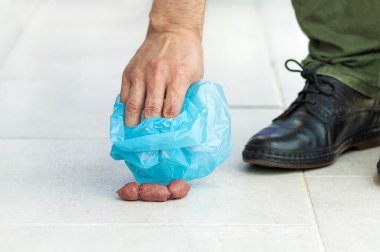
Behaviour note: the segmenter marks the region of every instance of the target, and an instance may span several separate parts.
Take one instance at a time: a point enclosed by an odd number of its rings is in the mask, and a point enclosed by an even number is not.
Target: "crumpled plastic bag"
[[[221,85],[202,80],[191,85],[186,95],[181,112],[177,117],[168,119],[159,117],[155,117],[143,120],[139,125],[132,127],[124,126],[124,117],[125,105],[120,102],[120,95],[117,96],[110,122],[110,137],[112,144],[111,157],[116,160],[124,160],[126,164],[133,174],[138,183],[156,183],[164,185],[176,179],[192,180],[207,176],[219,165],[227,159],[231,151],[231,122],[229,108]]]

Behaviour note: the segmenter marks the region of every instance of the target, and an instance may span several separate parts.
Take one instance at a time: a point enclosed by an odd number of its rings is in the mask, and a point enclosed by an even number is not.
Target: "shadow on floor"
[[[258,175],[276,175],[292,173],[296,172],[303,171],[303,169],[290,169],[278,168],[261,166],[249,164],[243,164],[241,170],[248,173]]]
[[[380,187],[380,177],[377,175],[376,174],[373,178],[374,183],[378,186]]]

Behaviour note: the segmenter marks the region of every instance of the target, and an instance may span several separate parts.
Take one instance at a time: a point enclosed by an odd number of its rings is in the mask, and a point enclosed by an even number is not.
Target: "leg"
[[[376,0],[357,1],[355,0],[337,0],[333,1],[323,0],[316,1],[306,0],[292,0],[298,22],[302,30],[310,38],[309,47],[309,54],[303,63],[307,68],[320,63],[327,63],[318,69],[316,73],[331,76],[359,92],[369,97],[380,98],[380,1]]]
[[[296,11],[297,18],[305,34],[310,38],[309,49],[309,54],[300,66],[301,70],[288,69],[292,71],[299,72],[306,81],[305,86],[296,99],[285,112],[275,119],[272,124],[253,136],[248,142],[243,152],[243,159],[247,162],[254,164],[274,167],[291,168],[310,168],[326,166],[332,163],[345,151],[351,148],[361,149],[380,145],[380,17],[380,2],[376,0],[362,1],[349,0],[341,1],[329,1],[293,0],[293,4]]]

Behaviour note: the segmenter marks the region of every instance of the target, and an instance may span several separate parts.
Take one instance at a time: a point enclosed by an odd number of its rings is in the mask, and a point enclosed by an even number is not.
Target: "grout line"
[[[33,5],[29,13],[25,19],[21,22],[20,27],[18,30],[18,32],[12,42],[10,47],[7,51],[6,55],[4,56],[2,61],[0,63],[0,70],[2,69],[7,61],[8,58],[11,53],[16,47],[26,28],[26,27],[30,22],[39,8],[40,8],[45,0],[37,0]]]
[[[201,223],[191,224],[181,223],[183,224],[158,223],[154,224],[140,223],[4,223],[0,225],[0,227],[8,227],[19,226],[26,227],[24,226],[31,227],[45,227],[60,226],[75,227],[79,226],[88,227],[101,227],[105,226],[122,227],[134,227],[138,226],[149,227],[159,227],[163,226],[174,227],[274,227],[278,228],[289,227],[308,227],[312,228],[312,225],[306,224],[257,224],[239,224],[211,223],[207,224]]]
[[[317,244],[319,248],[320,251],[325,251],[325,247],[321,236],[320,230],[315,211],[312,200],[311,199],[310,193],[306,179],[304,173],[304,171],[302,171],[301,176],[303,190],[305,195],[305,199],[307,204],[310,209],[312,222],[313,230],[314,228],[316,238],[317,240]]]
[[[272,52],[273,51],[270,43],[270,39],[269,35],[266,31],[265,27],[266,27],[262,12],[262,6],[256,9],[258,9],[257,13],[258,15],[258,19],[260,23],[261,31],[265,46],[265,50],[269,58],[269,62],[271,70],[272,70],[275,82],[275,88],[277,95],[279,98],[282,110],[283,109],[285,109],[286,103],[286,101],[283,88],[282,87],[279,76],[276,70],[276,65],[274,56]]]

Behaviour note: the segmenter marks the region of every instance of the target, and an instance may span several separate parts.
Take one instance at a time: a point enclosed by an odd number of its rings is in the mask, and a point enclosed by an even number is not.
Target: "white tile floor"
[[[295,96],[304,83],[300,77],[284,70],[282,64],[286,58],[303,59],[307,50],[307,41],[297,26],[290,1],[276,0],[208,1],[204,41],[206,69],[206,78],[223,84],[230,103],[233,122],[233,151],[231,157],[207,178],[191,182],[192,190],[189,196],[183,200],[164,203],[129,203],[118,200],[114,192],[119,187],[133,178],[123,163],[114,161],[109,157],[108,122],[114,99],[120,85],[120,76],[123,68],[144,38],[150,1],[118,0],[113,1],[99,0],[0,0],[0,251],[149,251],[153,250],[180,251],[378,251],[380,247],[380,202],[377,194],[380,186],[375,170],[380,148],[346,154],[336,163],[328,168],[303,171],[276,170],[248,166],[241,161],[241,149],[252,134],[268,124]]]

